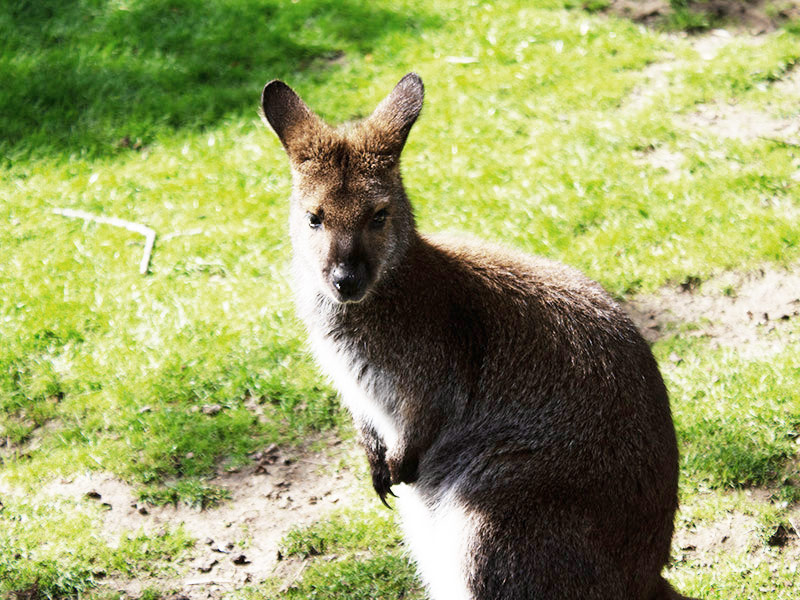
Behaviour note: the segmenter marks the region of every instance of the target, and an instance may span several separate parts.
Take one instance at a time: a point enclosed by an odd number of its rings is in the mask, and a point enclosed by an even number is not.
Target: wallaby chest
[[[398,429],[400,425],[397,421],[396,406],[398,396],[393,374],[371,363],[359,341],[341,333],[331,333],[330,319],[318,316],[310,322],[307,321],[310,343],[312,351],[323,372],[330,378],[340,395],[345,405],[359,425],[366,424],[374,428],[388,447],[395,445],[398,439]]]

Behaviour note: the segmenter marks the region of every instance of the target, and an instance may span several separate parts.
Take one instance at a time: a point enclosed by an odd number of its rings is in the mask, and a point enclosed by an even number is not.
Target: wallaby
[[[651,351],[630,320],[598,284],[562,264],[482,243],[420,235],[401,179],[400,154],[423,105],[423,81],[414,73],[406,75],[366,120],[336,128],[326,125],[283,81],[270,81],[262,91],[262,113],[288,153],[293,183],[289,212],[297,311],[307,328],[313,353],[338,389],[355,422],[371,468],[372,484],[383,503],[395,490],[406,542],[433,600],[620,600],[681,598],[659,574],[668,559],[677,499],[678,453],[667,393]]]

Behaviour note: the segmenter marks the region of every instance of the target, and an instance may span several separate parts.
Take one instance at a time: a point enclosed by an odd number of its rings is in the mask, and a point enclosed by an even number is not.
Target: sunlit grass
[[[683,473],[689,481],[724,488],[737,488],[754,485],[762,486],[781,481],[788,475],[785,471],[798,449],[796,441],[800,435],[800,398],[797,391],[797,382],[800,375],[800,355],[796,348],[789,347],[779,354],[769,355],[761,360],[744,360],[733,349],[712,349],[702,340],[684,341],[674,340],[657,344],[656,348],[668,386],[672,389],[672,407],[677,429],[682,442]],[[667,355],[680,356],[678,364],[670,362]]]

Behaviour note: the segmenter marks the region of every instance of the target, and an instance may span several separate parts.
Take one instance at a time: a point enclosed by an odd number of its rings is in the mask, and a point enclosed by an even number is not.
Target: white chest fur
[[[363,369],[365,361],[344,343],[335,343],[327,337],[312,330],[309,335],[312,350],[322,370],[328,375],[339,392],[345,405],[358,423],[366,423],[372,426],[382,439],[388,449],[394,448],[398,440],[397,426],[394,417],[386,408],[394,404],[391,400],[393,391],[389,376],[379,373],[370,368]],[[354,373],[363,371],[359,381]]]
[[[473,597],[467,585],[473,570],[474,547],[480,523],[479,517],[460,503],[452,490],[430,508],[413,486],[402,485],[395,488],[398,497],[397,501],[406,543],[433,600],[471,600]]]

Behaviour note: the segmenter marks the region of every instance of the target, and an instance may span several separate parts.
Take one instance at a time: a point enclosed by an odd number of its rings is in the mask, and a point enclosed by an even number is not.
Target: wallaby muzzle
[[[354,263],[352,262],[338,263],[330,272],[329,277],[330,282],[339,300],[343,302],[357,302],[364,298],[367,288],[368,277],[366,265],[362,262]]]

